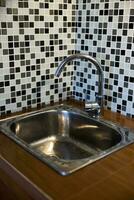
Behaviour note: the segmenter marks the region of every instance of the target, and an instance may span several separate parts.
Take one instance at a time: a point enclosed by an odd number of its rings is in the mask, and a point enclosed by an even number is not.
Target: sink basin
[[[1,130],[12,139],[38,158],[42,160],[61,174],[66,175],[71,173],[89,164],[94,162],[99,159],[104,157],[117,150],[133,142],[134,140],[134,135],[129,131],[120,127],[110,123],[101,119],[96,119],[89,117],[87,113],[75,108],[65,105],[60,105],[47,108],[40,111],[33,112],[29,114],[25,114],[14,118],[5,120],[1,122]]]

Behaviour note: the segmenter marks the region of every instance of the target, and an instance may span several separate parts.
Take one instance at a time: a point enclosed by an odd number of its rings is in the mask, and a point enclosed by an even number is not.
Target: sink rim
[[[88,165],[100,159],[105,157],[114,152],[134,142],[134,134],[128,129],[121,127],[120,126],[108,121],[101,118],[102,119],[95,119],[91,117],[85,112],[75,107],[67,105],[61,104],[60,105],[56,105],[47,107],[40,110],[35,111],[28,113],[18,115],[20,116],[15,116],[7,119],[1,120],[0,121],[0,128],[2,132],[30,153],[35,157],[36,157],[50,166],[58,172],[63,176],[68,175],[75,171]],[[15,123],[21,119],[27,118],[31,116],[37,115],[46,112],[44,113],[57,109],[65,109],[79,114],[87,118],[91,119],[111,128],[117,131],[122,137],[121,141],[117,144],[104,151],[100,152],[97,153],[87,158],[80,159],[76,160],[65,160],[53,158],[44,154],[40,153],[34,149],[28,144],[19,138],[11,131],[9,127],[10,127],[12,123]]]

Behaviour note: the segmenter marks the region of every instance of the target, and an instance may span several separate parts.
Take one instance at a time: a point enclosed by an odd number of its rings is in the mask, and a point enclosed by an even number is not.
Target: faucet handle
[[[96,109],[100,109],[100,107],[98,103],[96,102],[85,102],[85,109],[92,110]]]
[[[90,101],[87,97],[87,91],[84,92],[85,96],[85,106],[84,110],[91,116],[94,117],[98,117],[100,113],[101,108],[100,107],[99,101],[97,100],[98,98],[97,96],[96,101]]]
[[[100,106],[97,102],[85,102],[85,110],[88,114],[89,116],[97,118],[99,117],[101,111]]]

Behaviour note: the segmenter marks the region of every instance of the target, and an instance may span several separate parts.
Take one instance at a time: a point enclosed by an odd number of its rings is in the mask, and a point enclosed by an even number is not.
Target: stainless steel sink
[[[88,114],[78,109],[65,105],[58,105],[60,106],[55,106],[25,115],[22,115],[18,117],[2,121],[1,124],[1,130],[12,139],[34,155],[49,165],[61,174],[66,175],[71,173],[99,159],[104,157],[117,150],[133,142],[134,140],[134,136],[131,132],[116,125],[110,123],[106,121],[89,117]]]

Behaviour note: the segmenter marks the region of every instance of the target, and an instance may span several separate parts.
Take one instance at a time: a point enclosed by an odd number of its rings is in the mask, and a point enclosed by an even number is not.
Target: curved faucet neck
[[[66,64],[67,64],[71,61],[75,59],[85,59],[92,63],[93,64],[94,64],[98,72],[98,78],[99,76],[98,81],[98,99],[99,104],[101,107],[102,109],[103,105],[102,97],[103,95],[103,83],[104,79],[102,67],[101,66],[97,60],[90,56],[85,54],[74,54],[76,55],[71,55],[65,58],[59,65],[55,73],[56,76],[59,77],[62,71]],[[101,97],[101,100],[99,100],[100,99]]]

